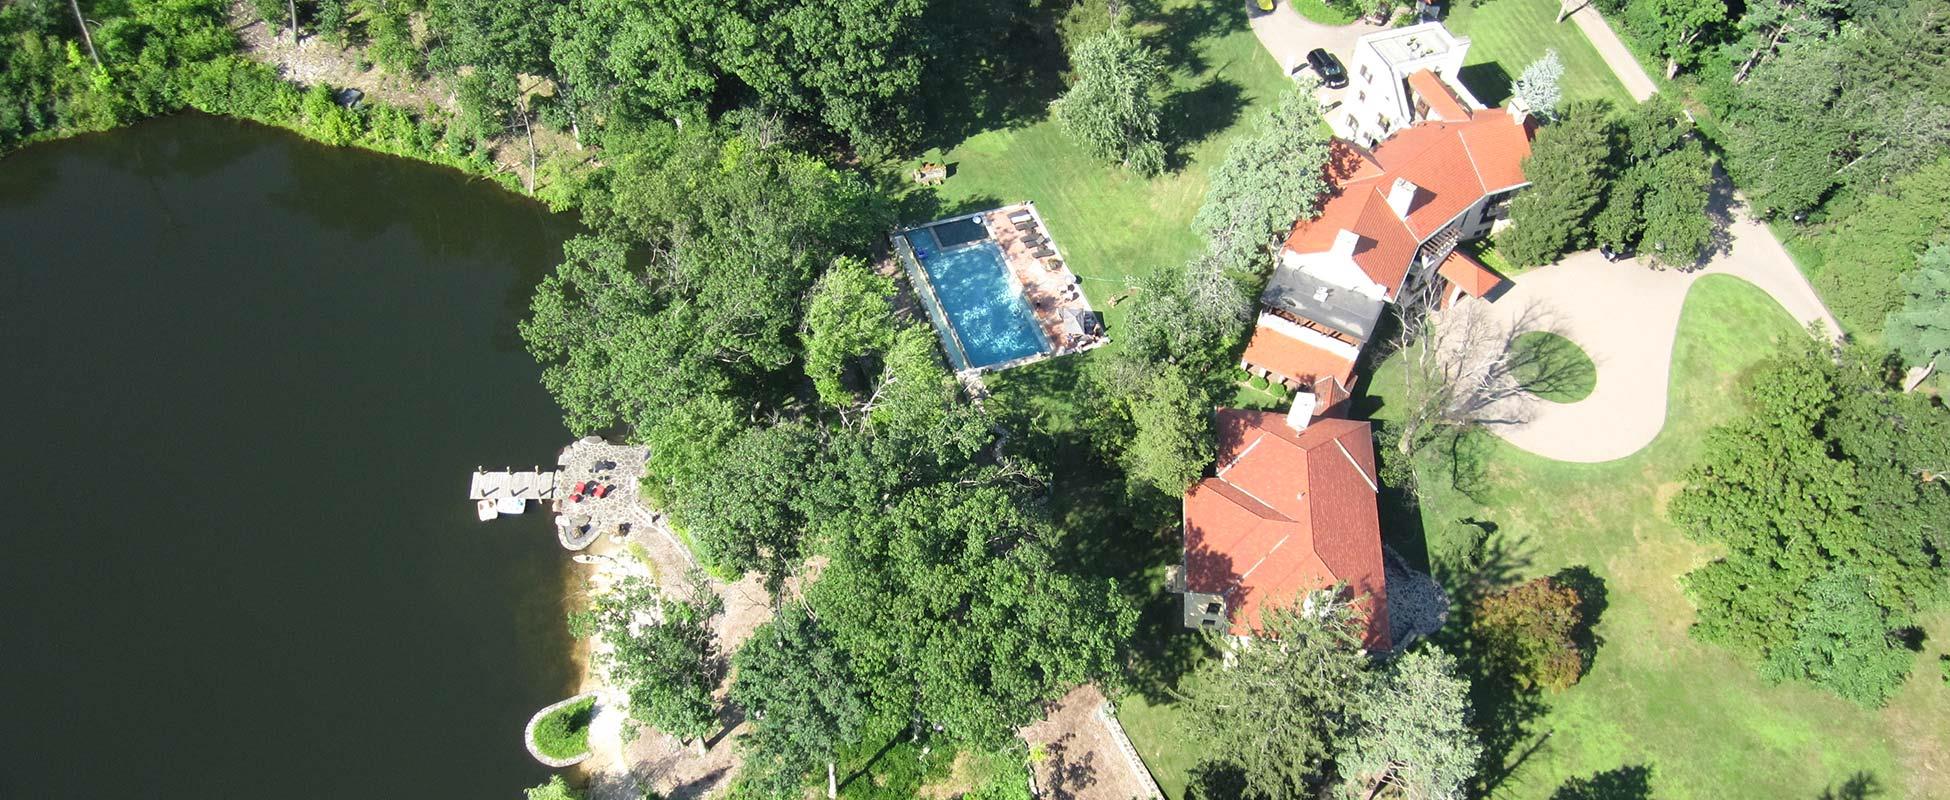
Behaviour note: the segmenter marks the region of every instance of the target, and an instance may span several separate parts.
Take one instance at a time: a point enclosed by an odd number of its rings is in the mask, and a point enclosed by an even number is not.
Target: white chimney
[[[1287,423],[1294,431],[1304,431],[1312,419],[1317,403],[1317,398],[1314,393],[1307,391],[1297,391],[1294,396],[1293,404],[1287,415]]]
[[[1387,197],[1388,204],[1400,218],[1406,219],[1418,191],[1418,186],[1402,178],[1397,178],[1390,187]]]
[[[1352,257],[1358,246],[1361,237],[1351,230],[1341,229],[1336,233],[1331,252],[1336,255],[1344,257]]]
[[[1512,97],[1505,109],[1516,125],[1521,126],[1526,122],[1529,111],[1527,105],[1522,102],[1520,98]]]

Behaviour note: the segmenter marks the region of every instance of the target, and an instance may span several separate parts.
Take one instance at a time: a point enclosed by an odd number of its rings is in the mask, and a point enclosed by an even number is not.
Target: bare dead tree
[[[300,35],[298,18],[295,6],[295,0],[287,0],[288,10],[294,47],[298,44]]]
[[[1529,332],[1561,333],[1545,308],[1532,304],[1520,307],[1513,317],[1502,317],[1485,302],[1467,299],[1448,309],[1439,309],[1434,285],[1425,285],[1407,295],[1400,306],[1402,326],[1392,345],[1404,360],[1403,393],[1407,410],[1402,419],[1396,448],[1403,455],[1411,455],[1440,430],[1458,432],[1490,424],[1512,424],[1527,420],[1537,392],[1565,384],[1581,366],[1581,355],[1549,347],[1518,347],[1517,338]]]
[[[98,70],[102,68],[102,63],[92,42],[92,37],[88,29],[87,22],[78,6],[78,0],[69,0],[71,10],[75,17],[78,29],[91,58]]]

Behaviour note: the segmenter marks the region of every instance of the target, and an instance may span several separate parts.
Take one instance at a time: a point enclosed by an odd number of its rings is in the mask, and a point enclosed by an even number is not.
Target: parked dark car
[[[1317,48],[1307,53],[1306,60],[1320,77],[1327,87],[1337,89],[1347,86],[1347,74],[1341,62],[1333,55],[1324,49]]]

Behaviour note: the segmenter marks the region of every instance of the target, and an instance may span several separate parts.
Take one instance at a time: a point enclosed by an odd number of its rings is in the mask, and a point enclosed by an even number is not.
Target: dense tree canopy
[[[1560,120],[1539,130],[1530,155],[1524,160],[1523,169],[1532,186],[1516,195],[1510,206],[1511,227],[1497,238],[1498,249],[1519,266],[1547,263],[1583,241],[1580,232],[1585,230],[1608,185],[1607,161],[1611,153],[1610,130],[1604,105],[1582,102],[1567,107]]]
[[[1943,558],[1950,529],[1950,486],[1929,477],[1950,455],[1950,413],[1930,399],[1894,390],[1886,364],[1861,352],[1849,351],[1837,362],[1813,346],[1775,361],[1750,380],[1746,395],[1751,416],[1715,430],[1669,512],[1695,536],[1725,546],[1726,555],[1686,575],[1685,584],[1700,613],[1693,632],[1756,659],[1764,675],[1777,679],[1805,679],[1865,705],[1880,705],[1899,684],[1910,659],[1896,631],[1946,594]]]
[[[1079,43],[1070,55],[1076,76],[1068,91],[1051,105],[1052,114],[1060,127],[1073,140],[1096,157],[1120,163],[1140,175],[1152,175],[1164,170],[1164,149],[1159,137],[1160,108],[1157,96],[1164,81],[1164,67],[1159,55],[1123,26],[1115,25],[1102,33]]]
[[[609,648],[594,658],[612,686],[622,689],[629,698],[630,736],[639,722],[681,739],[700,739],[711,731],[717,720],[714,692],[724,671],[722,656],[717,649],[710,620],[722,611],[721,600],[699,581],[692,581],[697,588],[689,598],[670,597],[645,578],[632,575],[623,578],[593,600],[590,609],[570,615],[571,629],[579,635],[598,635]]]
[[[852,359],[889,350],[896,330],[891,302],[895,287],[891,279],[874,273],[863,263],[856,260],[842,260],[827,271],[813,289],[805,314],[804,355],[805,369],[821,399],[831,405],[843,405],[853,401],[853,395],[845,386],[843,373]]]
[[[1435,648],[1427,647],[1406,654],[1371,673],[1362,685],[1357,721],[1341,744],[1335,760],[1342,777],[1342,796],[1362,800],[1373,797],[1372,787],[1385,779],[1392,789],[1388,795],[1429,800],[1460,800],[1475,772],[1482,748],[1470,724],[1469,681],[1456,675],[1456,659]]]
[[[853,742],[867,720],[868,707],[846,653],[837,648],[818,622],[788,606],[772,621],[756,630],[734,658],[735,674],[730,697],[751,714],[754,730],[746,745],[755,757],[746,764],[748,783],[774,797],[792,796],[803,784],[807,772],[834,761],[839,750]]]
[[[1885,336],[1890,346],[1911,366],[1924,367],[1937,364],[1950,354],[1950,244],[1935,244],[1921,255],[1919,268],[1905,277],[1903,283],[1907,296],[1902,310],[1890,315],[1885,327]]]
[[[1239,273],[1256,273],[1264,269],[1268,248],[1299,219],[1312,216],[1321,197],[1328,191],[1326,167],[1330,152],[1311,81],[1302,81],[1284,91],[1273,106],[1253,126],[1250,134],[1234,142],[1212,175],[1211,186],[1194,219],[1194,225],[1206,238],[1211,252],[1224,269]]]

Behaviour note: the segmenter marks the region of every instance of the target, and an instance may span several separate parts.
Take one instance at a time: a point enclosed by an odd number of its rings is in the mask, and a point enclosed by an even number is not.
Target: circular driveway
[[[1819,322],[1831,335],[1841,329],[1776,239],[1762,224],[1725,211],[1727,242],[1704,267],[1688,272],[1652,269],[1631,259],[1608,263],[1594,251],[1581,252],[1514,278],[1512,287],[1487,306],[1500,322],[1513,323],[1527,310],[1544,314],[1558,331],[1579,345],[1597,365],[1597,383],[1591,395],[1579,402],[1559,404],[1532,398],[1498,416],[1523,421],[1492,424],[1490,430],[1521,449],[1556,460],[1589,464],[1629,457],[1653,441],[1665,423],[1671,356],[1686,292],[1702,275],[1727,274],[1746,280],[1766,292],[1803,326]],[[1727,197],[1723,181],[1717,197]]]

